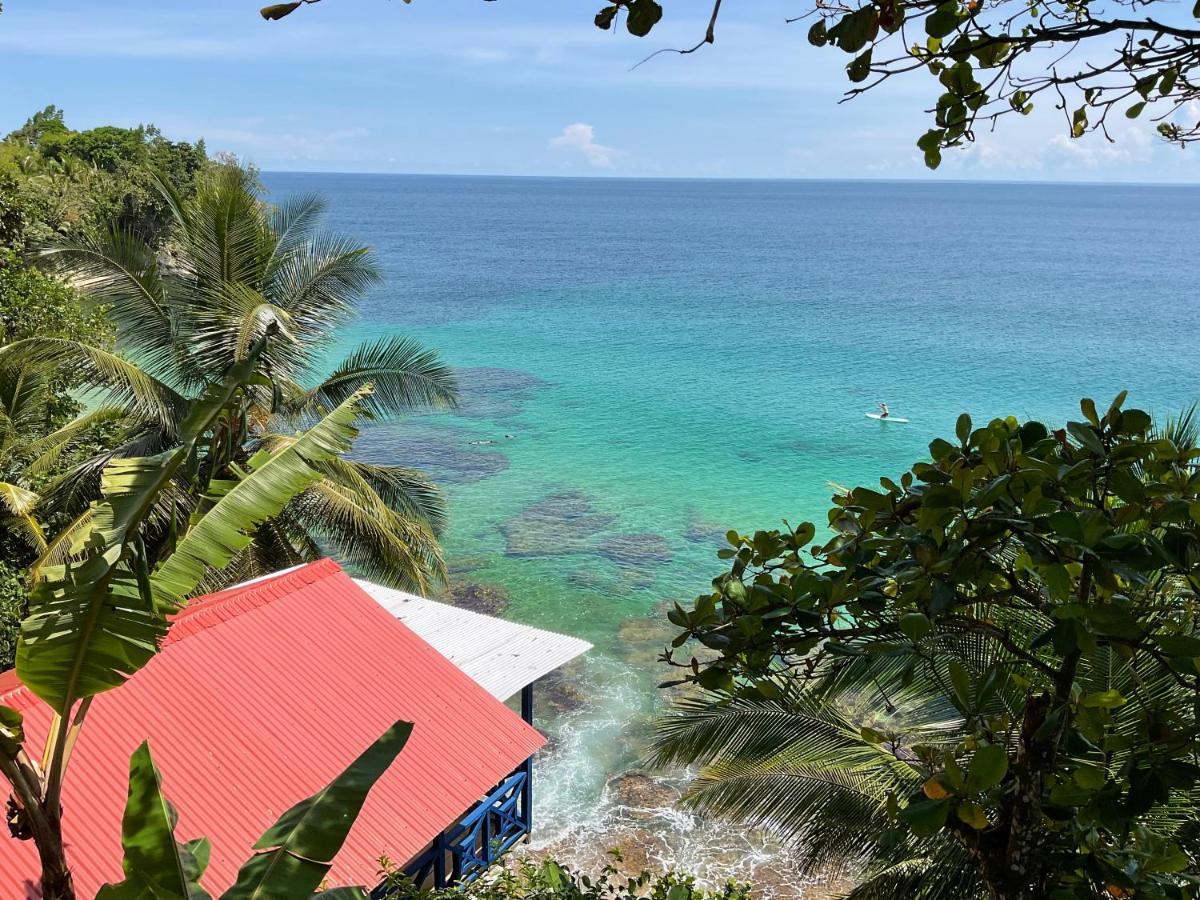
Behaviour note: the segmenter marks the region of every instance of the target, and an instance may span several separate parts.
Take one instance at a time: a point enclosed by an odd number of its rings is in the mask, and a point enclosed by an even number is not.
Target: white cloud
[[[581,153],[591,166],[604,169],[613,168],[614,158],[620,154],[616,149],[597,143],[593,126],[585,123],[574,123],[565,127],[562,133],[550,139],[549,144],[550,149]]]

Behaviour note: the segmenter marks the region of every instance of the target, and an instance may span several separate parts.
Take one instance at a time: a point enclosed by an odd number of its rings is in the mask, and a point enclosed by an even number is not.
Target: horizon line
[[[1140,181],[1123,180],[1101,181],[1048,179],[978,178],[899,177],[797,176],[705,176],[671,175],[557,174],[459,172],[448,173],[379,171],[367,170],[263,169],[259,171],[265,175],[375,176],[409,178],[539,179],[546,180],[599,181],[771,182],[884,183],[901,184],[1037,185],[1085,187],[1103,187],[1200,188],[1200,182]]]

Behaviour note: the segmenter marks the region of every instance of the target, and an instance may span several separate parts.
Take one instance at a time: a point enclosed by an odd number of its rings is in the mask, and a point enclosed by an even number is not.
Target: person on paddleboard
[[[880,411],[880,418],[887,418],[891,415],[887,404],[883,402],[879,402]]]

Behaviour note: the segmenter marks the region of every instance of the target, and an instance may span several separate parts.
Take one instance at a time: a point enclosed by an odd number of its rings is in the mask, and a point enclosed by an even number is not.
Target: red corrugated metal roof
[[[120,829],[131,753],[148,736],[167,794],[179,811],[178,839],[209,836],[214,851],[203,883],[214,893],[228,888],[257,838],[285,809],[321,788],[396,719],[415,722],[413,735],[387,774],[376,784],[330,874],[329,885],[375,883],[381,855],[403,864],[544,743],[544,738],[375,602],[329,559],[277,577],[194,601],[178,616],[162,652],[120,689],[96,697],[73,755],[64,789],[64,831],[80,897],[91,897],[102,883],[121,879]],[[0,835],[0,899],[37,897],[37,856],[32,842],[19,841]],[[41,750],[52,714],[8,672],[0,676],[0,702],[23,710],[30,750]]]

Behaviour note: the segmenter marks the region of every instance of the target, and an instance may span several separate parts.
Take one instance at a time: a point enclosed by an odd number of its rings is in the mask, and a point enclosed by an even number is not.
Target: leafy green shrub
[[[1102,414],[1084,399],[1081,419],[1056,429],[1009,417],[978,427],[961,416],[953,438],[933,440],[929,457],[901,476],[836,496],[828,520],[835,537],[817,546],[815,525],[729,537],[729,570],[689,609],[677,606],[669,616],[681,629],[676,648],[693,639],[707,649],[695,659],[675,660],[683,679],[706,692],[686,699],[660,727],[658,762],[702,766],[689,798],[701,808],[773,828],[803,847],[805,864],[853,866],[864,884],[849,897],[1085,900],[1100,897],[1177,898],[1200,896],[1200,452],[1186,426],[1157,431],[1145,411],[1123,408],[1123,394]],[[868,724],[849,715],[839,698],[865,694],[887,715]]]
[[[607,863],[595,878],[554,860],[534,861],[521,857],[507,867],[497,867],[467,887],[438,890],[418,888],[385,859],[381,861],[383,884],[380,893],[392,900],[535,900],[749,900],[751,888],[747,884],[730,881],[717,890],[698,887],[693,877],[672,871],[656,875],[644,870],[634,877],[622,876],[612,861]],[[622,859],[617,851],[609,851],[615,862]]]
[[[24,616],[28,590],[22,573],[0,562],[0,671],[11,669],[15,663],[15,655],[21,620]]]

